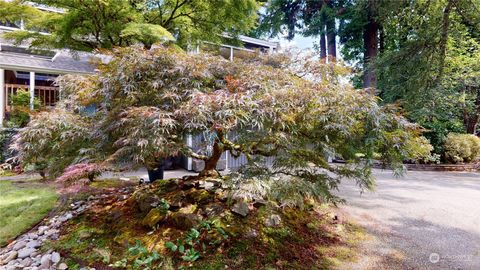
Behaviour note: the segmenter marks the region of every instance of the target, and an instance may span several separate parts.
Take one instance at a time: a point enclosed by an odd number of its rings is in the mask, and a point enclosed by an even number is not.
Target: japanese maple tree
[[[151,170],[165,157],[181,154],[202,160],[206,163],[199,177],[219,177],[216,166],[222,153],[229,151],[235,156],[246,155],[248,162],[241,175],[258,179],[262,176],[287,176],[309,184],[309,192],[324,198],[333,198],[330,191],[338,185],[341,177],[355,178],[360,186],[368,188],[373,186],[370,169],[374,159],[399,167],[404,159],[427,154],[417,150],[425,142],[419,139],[419,127],[408,122],[393,110],[379,106],[375,97],[363,91],[355,90],[341,79],[346,69],[336,65],[327,65],[315,60],[284,54],[259,56],[231,62],[218,56],[203,54],[189,54],[175,48],[161,47],[148,50],[137,47],[113,49],[109,63],[98,62],[98,73],[87,76],[64,76],[57,81],[65,98],[54,112],[44,113],[37,117],[17,136],[15,146],[24,162],[34,161],[33,156],[47,162],[47,168],[55,168],[50,172],[55,175],[61,174],[66,167],[79,163],[96,163],[105,168],[119,166],[144,166]],[[208,134],[211,139],[196,152],[186,144],[187,135]],[[327,162],[328,156],[337,156],[347,161],[346,166],[335,166]],[[272,166],[267,166],[264,157],[276,157]],[[62,157],[63,168],[59,166],[57,157]],[[84,108],[95,106],[94,114]],[[57,119],[60,114],[62,122],[44,119]],[[40,143],[39,152],[32,151]],[[63,139],[69,137],[69,144]]]

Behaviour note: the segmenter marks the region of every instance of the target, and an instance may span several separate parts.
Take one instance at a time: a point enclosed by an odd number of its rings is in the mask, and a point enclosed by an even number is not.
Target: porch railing
[[[52,107],[56,104],[59,99],[59,92],[57,87],[49,86],[35,86],[34,91],[34,96],[39,100],[42,107]],[[28,85],[14,84],[5,84],[5,105],[6,111],[10,111],[13,107],[12,100],[12,96],[16,94],[18,89],[24,89],[28,91],[29,87]]]

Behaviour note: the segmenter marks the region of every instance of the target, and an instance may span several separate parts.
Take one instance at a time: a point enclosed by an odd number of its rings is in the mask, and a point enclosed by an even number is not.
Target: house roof
[[[74,54],[66,50],[50,51],[42,50],[30,50],[26,44],[16,45],[5,39],[0,37],[0,64],[0,68],[12,70],[25,71],[30,71],[55,74],[78,73],[86,74],[94,72],[95,68],[89,61],[95,56],[90,53],[82,53],[78,52]],[[0,31],[0,36],[1,36],[2,31]]]
[[[21,55],[14,53],[4,52],[0,51],[0,68],[7,69],[25,71],[31,71],[57,74],[72,73],[94,73],[94,66],[89,63],[89,56],[84,56],[74,57],[67,52],[58,52],[53,58],[49,59],[42,57],[31,55]]]

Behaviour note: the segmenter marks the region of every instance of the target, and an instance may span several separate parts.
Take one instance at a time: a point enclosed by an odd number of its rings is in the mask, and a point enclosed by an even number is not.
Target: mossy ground
[[[365,235],[362,229],[352,224],[333,220],[330,207],[312,205],[306,210],[289,208],[285,209],[267,205],[252,209],[246,218],[230,212],[227,202],[218,200],[215,196],[208,196],[200,191],[202,203],[215,203],[224,206],[224,213],[210,217],[226,231],[228,238],[200,250],[200,259],[193,262],[184,262],[180,255],[165,248],[165,243],[170,241],[176,243],[177,239],[184,239],[188,231],[174,226],[167,220],[152,228],[142,226],[142,219],[146,214],[141,212],[133,201],[134,194],[128,200],[116,200],[114,193],[84,214],[70,221],[64,228],[60,239],[49,243],[45,248],[54,248],[69,258],[70,269],[87,265],[100,269],[111,269],[110,264],[132,256],[126,251],[139,240],[148,250],[157,252],[163,257],[172,259],[173,268],[210,269],[331,269],[344,261],[356,260],[357,244],[364,239]],[[153,186],[136,191],[136,196],[140,193],[154,194],[166,199],[178,198],[179,193],[188,194],[183,198],[191,198],[187,195],[196,191],[175,189],[171,182],[160,182]],[[278,214],[282,220],[278,227],[267,227],[264,220],[272,214]],[[199,241],[209,242],[210,238],[201,236]],[[199,210],[204,206],[199,204]]]

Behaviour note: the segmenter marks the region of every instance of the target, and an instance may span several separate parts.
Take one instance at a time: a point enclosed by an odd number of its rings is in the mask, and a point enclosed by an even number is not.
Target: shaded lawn
[[[42,183],[34,182],[22,182],[0,181],[0,246],[4,246],[12,239],[38,222],[55,206],[58,196],[54,189]]]

